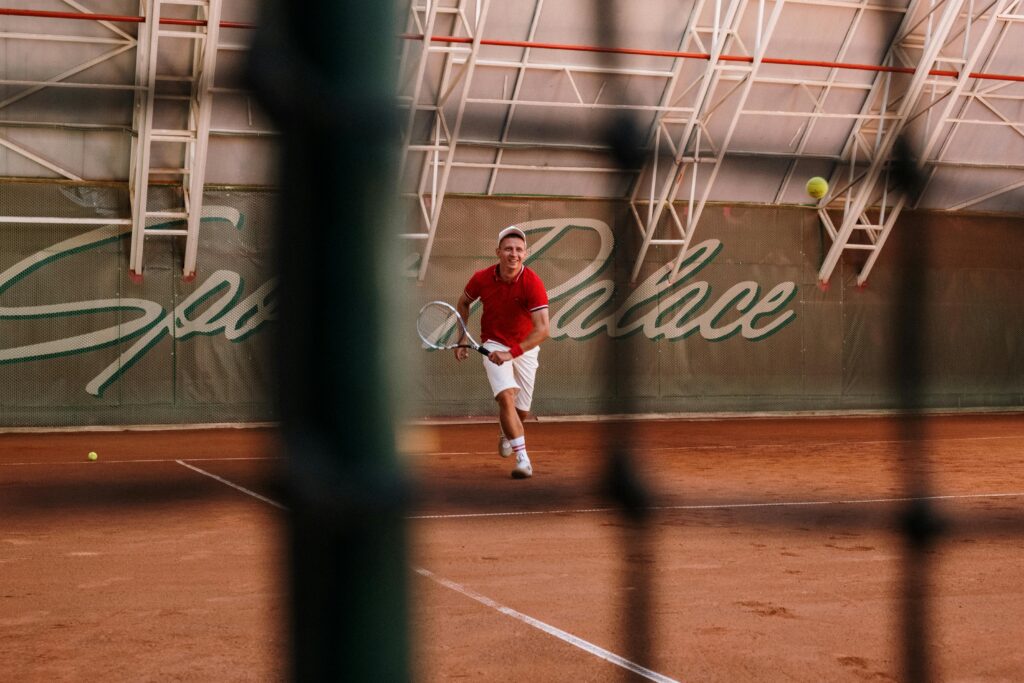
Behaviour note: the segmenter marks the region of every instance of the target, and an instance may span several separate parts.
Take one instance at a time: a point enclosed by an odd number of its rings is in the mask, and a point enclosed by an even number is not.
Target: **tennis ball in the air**
[[[808,180],[806,186],[806,191],[812,198],[819,199],[826,195],[828,191],[828,183],[824,178],[816,176]]]
[[[89,452],[87,458],[91,461],[96,461],[98,458],[98,454],[94,451],[90,452]]]

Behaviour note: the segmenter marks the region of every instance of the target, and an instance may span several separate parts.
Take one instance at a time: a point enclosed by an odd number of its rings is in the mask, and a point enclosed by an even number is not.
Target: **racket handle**
[[[489,356],[491,352],[481,346],[476,346],[478,347],[475,347],[478,352],[485,356]]]

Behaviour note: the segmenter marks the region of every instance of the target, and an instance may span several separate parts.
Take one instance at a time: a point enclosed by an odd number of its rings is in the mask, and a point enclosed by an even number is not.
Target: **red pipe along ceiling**
[[[601,53],[674,58],[710,60],[710,53],[703,53],[565,44],[512,40],[480,39],[482,45]],[[124,23],[145,23],[145,17],[135,16],[0,8],[0,16],[20,16],[44,18],[101,21]],[[915,68],[828,61],[764,57],[761,63],[770,64],[842,69],[904,74],[914,74]],[[1017,75],[970,72],[969,77],[978,79],[1020,82],[1024,82],[1024,76]],[[196,19],[161,18],[160,25],[204,26],[207,21]],[[474,42],[472,38],[455,36],[430,36],[430,42],[457,44],[468,44]],[[720,55],[720,61],[730,62],[753,63],[753,57],[740,55]],[[221,21],[220,26],[224,28],[253,29],[255,24],[240,22]],[[929,71],[929,75],[956,78],[960,75],[958,71],[934,69]],[[425,40],[423,34],[401,34],[400,38],[408,40]]]
[[[104,21],[116,23],[142,23],[146,21],[145,17],[139,16],[104,14],[94,13],[50,11],[0,8],[0,16],[20,16],[53,19]],[[161,18],[160,25],[204,26],[208,23],[203,20],[189,19]],[[255,28],[255,24],[239,22],[222,21],[219,25],[223,28],[235,28],[250,29]]]
[[[484,45],[587,52],[709,60],[711,55],[707,53],[684,52],[674,51],[548,43],[525,41],[489,39],[481,39],[480,44]],[[764,57],[761,62],[765,64],[775,64],[910,74],[915,73],[915,68],[826,61]],[[969,72],[970,77],[980,79],[1024,82],[1024,76],[975,72]],[[473,42],[473,38],[452,36],[431,36],[430,41],[435,42],[468,44]],[[754,57],[739,55],[719,55],[719,61],[752,63]],[[929,75],[940,76],[959,77],[959,71],[934,69],[929,71]],[[424,36],[420,34],[402,34],[402,39],[423,40]]]

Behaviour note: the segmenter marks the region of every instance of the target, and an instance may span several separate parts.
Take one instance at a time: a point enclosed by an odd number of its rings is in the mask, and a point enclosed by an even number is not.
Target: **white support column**
[[[667,126],[672,120],[664,115],[659,122],[660,134],[656,136],[654,153],[645,172],[650,174],[652,191],[646,224],[642,220],[635,187],[631,203],[634,217],[640,225],[644,236],[630,278],[631,282],[636,282],[650,246],[667,245],[678,247],[671,276],[676,278],[722,164],[765,53],[784,5],[784,0],[776,0],[767,21],[763,20],[763,0],[759,0],[757,33],[755,46],[750,63],[721,62],[720,58],[727,46],[742,47],[741,41],[730,40],[735,36],[747,5],[747,0],[733,0],[722,17],[720,5],[716,4],[716,24],[709,29],[713,38],[709,61],[701,78],[691,111],[678,138],[673,139]],[[707,137],[706,125],[715,110],[727,104],[730,108],[730,120],[724,135],[704,158],[700,155],[701,136]],[[674,151],[673,163],[665,176],[655,199],[654,189],[657,184],[658,165],[662,138],[670,142]],[[674,203],[688,171],[690,175],[690,193],[685,224],[676,213]],[[712,106],[723,71],[736,71],[742,74],[739,83],[726,93]],[[665,211],[680,237],[655,239],[655,235]],[[700,198],[696,194],[698,169],[703,162],[709,164],[710,168]],[[702,30],[694,27],[695,34]]]
[[[132,234],[130,252],[130,270],[133,278],[141,278],[144,268],[144,246],[147,236],[186,237],[182,274],[187,281],[195,276],[207,157],[222,0],[142,0],[145,22],[140,25],[136,65],[136,99],[133,125],[136,133],[132,149],[130,184],[132,203]],[[190,74],[184,79],[192,85],[187,99],[157,95],[158,82],[183,80],[173,73],[161,73],[160,45],[163,40],[192,42]],[[153,211],[149,205],[150,180],[153,174],[178,177],[183,206]],[[201,24],[166,28],[160,23],[165,9],[170,7],[185,8],[188,18],[199,20]],[[160,168],[153,166],[153,143],[161,145],[161,150],[178,149],[162,156],[179,160],[176,166]],[[164,119],[183,122],[174,128],[154,128],[154,117],[158,106],[171,112]],[[147,224],[155,218],[162,226],[156,228]],[[175,223],[184,223],[184,228],[169,227]]]
[[[971,79],[970,75],[974,70],[998,23],[999,16],[1011,5],[1020,0],[998,0],[994,5],[983,28],[966,60],[960,66],[959,75],[953,86],[942,95],[944,105],[918,156],[917,163],[918,171],[923,167],[942,134],[946,129],[953,109],[958,103]],[[899,215],[906,203],[906,196],[902,195],[892,210],[875,242],[874,247],[858,275],[857,280],[858,287],[865,283]]]
[[[906,203],[906,196],[896,188],[891,188],[883,173],[887,169],[895,142],[915,121],[914,111],[930,113],[931,105],[921,104],[930,71],[950,62],[959,62],[959,77],[948,86],[937,101],[944,104],[932,128],[925,118],[925,142],[917,161],[919,168],[925,163],[938,141],[970,78],[969,74],[976,65],[995,28],[998,15],[1015,0],[999,0],[988,8],[991,13],[980,38],[972,46],[972,50],[967,60],[942,57],[940,52],[946,45],[960,15],[964,0],[947,0],[941,17],[932,25],[922,47],[922,54],[909,84],[901,96],[895,118],[884,132],[880,129],[868,168],[845,189],[847,204],[840,227],[836,230],[833,243],[821,266],[818,277],[821,283],[827,283],[843,252],[850,249],[865,250],[871,252],[857,276],[858,287],[865,283],[898,217]],[[870,219],[865,212],[870,202],[880,191],[882,198],[880,213],[881,221]],[[870,243],[850,243],[854,230],[865,230]],[[859,125],[854,129],[847,147],[852,152],[865,126]],[[897,40],[889,50],[893,56],[901,47]],[[824,215],[826,210],[823,202],[818,214]],[[890,208],[885,202],[895,199]],[[964,31],[964,41],[968,41],[968,33]],[[881,74],[875,83],[881,83]]]
[[[417,66],[419,77],[413,85],[415,95],[410,107],[402,165],[404,170],[412,153],[425,154],[417,190],[417,198],[425,225],[419,231],[403,234],[403,238],[423,241],[417,276],[422,281],[426,274],[463,121],[485,26],[490,0],[476,0],[475,22],[469,25],[466,10],[470,0],[460,0],[457,8],[432,8],[435,13],[441,9],[451,9],[466,30],[471,42],[469,46],[433,46],[426,40],[420,62]],[[445,53],[446,57],[435,91],[437,95],[435,102],[429,107],[417,101],[427,75],[425,65],[428,52]],[[433,108],[434,114],[433,128],[434,138],[431,144],[423,145],[412,142],[415,111],[426,111]],[[460,51],[468,54],[461,70],[455,73],[455,54]],[[450,126],[443,113],[448,106],[455,107],[455,117]],[[429,181],[429,204],[424,194]],[[454,105],[448,102],[454,97]]]
[[[149,169],[152,139],[153,111],[155,101],[156,75],[160,0],[143,0],[142,16],[146,20],[139,25],[137,46],[135,83],[136,87],[133,120],[135,135],[132,146],[130,185],[132,224],[129,262],[130,274],[141,278],[143,258],[149,183]]]
[[[684,261],[695,230],[727,152],[750,91],[755,81],[767,49],[786,0],[775,0],[775,4],[766,24],[762,27],[758,24],[759,38],[752,62],[741,84],[739,94],[735,102],[731,120],[726,133],[716,152],[716,156],[710,173],[705,183],[703,194],[694,209],[692,197],[688,207],[689,212],[686,233],[673,264],[669,281],[675,281]],[[669,198],[670,208],[675,199],[675,190]]]
[[[687,31],[694,42],[700,44],[700,33],[711,33],[712,41],[708,62],[701,76],[689,115],[684,123],[682,133],[676,138],[672,136],[668,126],[675,122],[662,113],[657,124],[662,130],[662,137],[668,141],[672,141],[675,152],[671,165],[660,185],[660,189],[650,199],[652,205],[647,212],[648,221],[640,226],[644,236],[630,278],[635,283],[651,243],[681,245],[685,242],[688,226],[683,227],[670,210],[670,215],[681,234],[680,238],[654,241],[654,237],[666,207],[678,190],[688,171],[695,173],[699,160],[696,156],[686,157],[695,133],[697,139],[693,144],[699,146],[701,116],[705,114],[713,99],[722,69],[725,65],[719,60],[726,46],[730,45],[748,0],[730,0],[723,17],[721,11],[721,0],[715,0],[715,24],[710,27],[696,26],[704,4],[698,2],[691,15],[693,21],[688,23]],[[647,167],[653,180],[657,177],[661,150],[657,145]],[[631,202],[635,219],[640,219],[641,213],[634,198]],[[638,183],[648,174],[646,170],[639,175]]]
[[[193,88],[190,101],[190,119],[194,120],[195,136],[191,151],[191,159],[186,160],[185,168],[191,169],[188,178],[187,231],[183,270],[183,277],[189,279],[195,277],[198,248],[199,232],[201,223],[211,117],[213,105],[213,90],[216,68],[222,0],[209,0],[205,10],[206,18],[205,39],[196,42],[197,53],[193,63]]]

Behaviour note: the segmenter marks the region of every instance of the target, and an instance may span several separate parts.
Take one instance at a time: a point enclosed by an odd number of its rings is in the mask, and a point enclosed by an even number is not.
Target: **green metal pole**
[[[248,76],[282,133],[278,250],[281,282],[278,349],[280,414],[286,451],[290,542],[292,676],[299,681],[401,681],[409,679],[403,483],[394,447],[393,416],[386,344],[395,281],[381,268],[396,236],[389,207],[394,204],[395,147],[394,104],[395,31],[391,3],[376,0],[291,2],[274,0],[268,4],[252,52]]]

